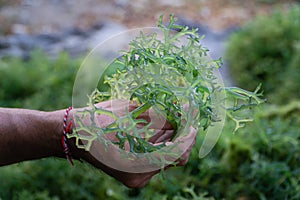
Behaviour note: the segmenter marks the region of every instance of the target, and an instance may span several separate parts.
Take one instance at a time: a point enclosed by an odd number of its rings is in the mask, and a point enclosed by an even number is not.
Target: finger
[[[147,118],[145,123],[137,123],[137,128],[142,128],[147,125],[149,125],[148,127],[149,129],[162,130],[174,130],[173,126],[165,120],[160,121],[154,120],[147,120]],[[144,119],[139,117],[138,119]]]
[[[171,139],[172,139],[174,135],[174,131],[172,130],[166,130],[166,131],[154,140],[153,143],[158,143],[171,141]]]
[[[137,106],[136,102],[130,102],[132,101],[117,99],[119,100],[114,99],[116,100],[112,100],[99,103],[95,106],[100,107],[103,109],[112,111],[116,116],[122,116],[126,115],[126,112],[131,112],[135,110],[138,106]],[[141,119],[145,120],[148,124],[151,123],[149,127],[149,128],[156,129],[173,129],[173,128],[166,120],[162,113],[160,113],[150,108],[145,111],[138,116],[137,119]],[[145,123],[139,123],[140,126],[145,126]]]
[[[180,151],[176,153],[182,154],[180,156],[180,158],[178,158],[176,163],[180,166],[185,165],[188,161],[190,153],[196,141],[197,131],[197,130],[192,127],[190,127],[190,133],[187,135],[180,137],[179,137],[173,142],[167,142],[166,144],[167,146],[172,145],[177,145],[178,148],[176,148],[182,151],[180,153]]]
[[[196,142],[197,130],[192,127],[190,127],[191,132],[190,130],[189,136],[188,134],[187,137],[183,138],[184,139],[180,141],[185,141],[183,142],[189,145],[188,147],[178,160],[178,165],[181,166],[186,165],[187,161],[188,162],[190,155],[192,149]]]
[[[154,143],[158,143],[170,141],[173,138],[174,134],[174,130],[162,130],[160,131],[149,139],[149,142]]]
[[[147,121],[149,123],[151,123],[149,128],[158,129],[166,130],[173,129],[172,125],[169,123],[168,122],[163,114],[155,111],[154,109],[150,109],[146,111],[139,116],[138,115],[138,119],[143,119]]]
[[[181,136],[177,138],[176,139],[174,142],[174,143],[187,144],[191,142],[191,141],[195,141],[197,134],[197,130],[195,128],[191,127],[188,129],[190,129],[189,133],[187,135]]]
[[[148,141],[152,143],[155,143],[156,140],[164,134],[166,130],[159,130],[157,133],[150,137]]]

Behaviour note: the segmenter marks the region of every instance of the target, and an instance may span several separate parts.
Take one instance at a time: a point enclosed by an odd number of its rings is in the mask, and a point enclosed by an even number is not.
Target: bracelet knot
[[[71,155],[70,150],[67,143],[67,134],[71,132],[71,129],[72,123],[71,121],[68,125],[67,122],[67,121],[69,113],[73,108],[72,107],[68,107],[70,108],[66,109],[63,120],[63,133],[62,138],[61,140],[64,151],[67,159],[71,164],[72,165],[74,165]]]

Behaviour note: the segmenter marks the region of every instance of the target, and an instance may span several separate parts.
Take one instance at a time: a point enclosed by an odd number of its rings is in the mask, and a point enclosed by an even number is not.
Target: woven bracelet
[[[70,133],[72,124],[72,122],[70,122],[67,126],[67,120],[70,110],[72,110],[72,107],[68,107],[70,108],[66,109],[64,116],[63,123],[63,131],[62,140],[61,140],[64,151],[67,159],[71,164],[72,165],[74,165],[71,155],[70,150],[67,143],[67,134]]]

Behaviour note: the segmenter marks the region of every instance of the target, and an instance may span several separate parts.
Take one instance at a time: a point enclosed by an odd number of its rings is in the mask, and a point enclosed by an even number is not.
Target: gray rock
[[[8,36],[0,36],[0,58],[8,56],[26,58],[28,57],[31,51],[37,48],[42,50],[50,56],[54,58],[57,57],[60,52],[65,51],[69,53],[72,57],[76,57],[87,53],[91,49],[101,42],[114,35],[123,31],[127,30],[125,26],[115,23],[111,23],[107,22],[105,23],[97,24],[87,30],[83,30],[76,28],[68,29],[64,32],[52,34],[40,34],[36,35],[20,34],[16,34]]]
[[[87,40],[87,47],[91,49],[97,46],[97,45],[113,36],[127,30],[128,29],[124,26],[117,23],[111,22],[107,23],[104,23],[101,29],[97,30],[94,31]]]

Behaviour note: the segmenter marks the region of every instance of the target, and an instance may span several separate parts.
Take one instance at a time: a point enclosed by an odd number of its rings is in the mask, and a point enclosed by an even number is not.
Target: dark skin
[[[0,150],[0,166],[16,163],[23,161],[51,157],[66,158],[61,144],[62,130],[62,118],[63,120],[65,110],[61,110],[50,112],[45,112],[33,110],[21,109],[0,108],[0,139],[1,143]],[[87,151],[77,148],[75,144],[75,140],[72,137],[68,142],[73,159],[81,160],[89,163],[95,167],[103,171],[129,187],[136,188],[144,187],[154,175],[160,172],[160,170],[156,170],[143,173],[136,173],[126,172],[108,166],[101,162]],[[182,138],[178,138],[175,142],[181,141],[179,147],[186,150],[177,161],[177,166],[182,166],[186,164],[195,141],[197,131],[191,128],[190,134]],[[173,135],[172,127],[167,123],[162,126],[164,127],[159,127],[156,134],[150,140],[154,145],[159,144],[164,141],[170,141]],[[112,120],[104,115],[102,115],[97,118],[102,125],[108,125]],[[108,101],[96,105],[102,107],[108,110],[112,110],[112,104]],[[120,113],[125,112],[125,105],[117,103],[118,107],[113,109]],[[77,111],[72,111],[69,116],[68,122],[72,121],[72,116]],[[148,120],[148,116],[145,112],[140,117]],[[115,139],[113,134],[107,137],[107,138],[113,141]],[[134,105],[127,105],[131,111],[134,107]],[[113,152],[117,156],[118,152]],[[171,167],[170,165],[165,168]],[[173,142],[169,142],[171,145]],[[155,124],[153,128],[155,129]]]

